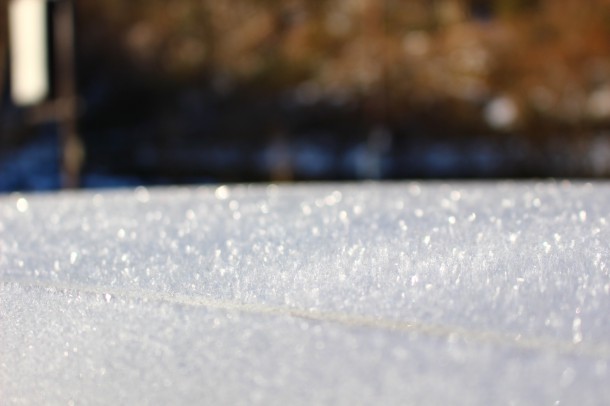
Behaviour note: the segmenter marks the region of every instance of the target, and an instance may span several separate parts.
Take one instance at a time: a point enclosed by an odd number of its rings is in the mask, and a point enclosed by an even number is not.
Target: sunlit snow
[[[534,183],[405,183],[387,183],[221,186],[7,195],[0,197],[0,391],[8,404],[378,404],[602,404],[610,402],[610,248],[610,184],[556,182]]]

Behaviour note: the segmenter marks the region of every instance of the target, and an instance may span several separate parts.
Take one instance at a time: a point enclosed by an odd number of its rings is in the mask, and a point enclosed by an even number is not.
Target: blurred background
[[[49,17],[51,90],[43,102],[21,107],[11,96],[12,80],[9,17],[10,0],[0,0],[0,191],[139,185],[266,181],[451,178],[609,177],[610,173],[610,0],[175,0],[171,2],[156,0],[53,1]]]

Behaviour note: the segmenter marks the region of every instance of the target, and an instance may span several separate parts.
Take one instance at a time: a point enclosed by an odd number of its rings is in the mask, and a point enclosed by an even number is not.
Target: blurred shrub
[[[542,121],[562,125],[595,125],[610,119],[610,4],[603,0],[498,0],[487,2],[478,0],[398,1],[353,0],[281,1],[265,0],[181,1],[140,0],[132,1],[107,0],[103,2],[79,2],[79,35],[84,76],[91,72],[111,72],[127,81],[138,80],[164,87],[186,82],[191,86],[212,86],[220,92],[229,93],[244,86],[253,86],[263,92],[292,90],[299,100],[306,102],[360,100],[383,101],[388,114],[397,116],[438,103],[450,105],[452,110],[465,114],[464,119],[478,121],[493,128],[526,128]],[[512,104],[515,118],[501,127],[490,121],[484,109],[499,98]]]

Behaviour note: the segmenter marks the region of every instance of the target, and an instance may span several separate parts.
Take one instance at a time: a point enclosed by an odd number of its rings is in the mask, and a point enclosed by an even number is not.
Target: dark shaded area
[[[85,151],[81,187],[151,184],[309,180],[398,179],[407,178],[606,177],[610,172],[610,8],[603,1],[591,1],[587,7],[573,0],[524,2],[518,1],[353,1],[285,2],[234,0],[222,3],[181,0],[173,3],[108,1],[100,4],[77,2],[77,29],[78,127]],[[9,95],[5,34],[0,41],[2,83],[0,113],[0,190],[52,189],[60,186],[61,154],[56,128],[38,114],[12,106]]]

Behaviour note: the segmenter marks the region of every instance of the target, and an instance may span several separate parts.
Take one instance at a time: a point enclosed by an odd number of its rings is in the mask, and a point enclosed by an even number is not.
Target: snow
[[[610,183],[550,182],[448,183],[432,182],[218,186],[0,195],[0,394],[11,404],[119,403],[124,404],[448,404],[602,404],[610,402],[610,276],[609,223]]]

